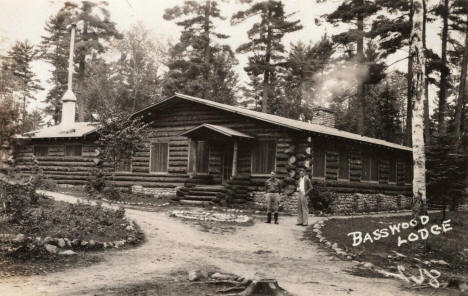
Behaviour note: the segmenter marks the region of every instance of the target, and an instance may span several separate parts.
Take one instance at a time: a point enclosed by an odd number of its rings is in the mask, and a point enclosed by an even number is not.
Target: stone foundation
[[[394,211],[407,209],[411,209],[411,198],[407,196],[401,195],[368,194],[354,193],[331,193],[332,197],[332,201],[330,205],[330,209],[332,213],[338,213],[342,214],[351,213],[375,212],[384,211]]]
[[[280,194],[280,211],[285,212],[292,213],[296,213],[297,211],[297,195],[295,194],[288,196],[284,194]],[[263,191],[254,191],[256,192],[252,192],[254,204],[259,208],[265,211],[267,207],[266,202],[265,192]]]
[[[337,214],[358,213],[387,211],[395,211],[407,209],[410,209],[412,205],[410,197],[402,195],[367,194],[353,193],[337,193],[331,192],[332,201],[330,207],[331,212]],[[297,212],[297,193],[288,196],[281,194],[280,206],[280,210],[284,212],[295,213]],[[265,210],[266,208],[266,201],[265,192],[261,191],[252,192],[254,204],[259,208]],[[312,211],[312,207],[308,207]]]
[[[133,185],[131,188],[131,192],[134,193],[140,194],[151,195],[157,198],[172,196],[176,194],[176,189],[174,188],[152,188],[144,187],[140,185]]]

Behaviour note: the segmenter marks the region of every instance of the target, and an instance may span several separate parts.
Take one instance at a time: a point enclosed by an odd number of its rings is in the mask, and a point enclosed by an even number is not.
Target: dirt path
[[[313,244],[301,240],[304,228],[296,226],[294,217],[281,217],[279,225],[268,225],[260,222],[251,227],[241,227],[233,234],[214,234],[200,231],[195,227],[185,223],[162,212],[150,212],[128,209],[126,212],[129,217],[135,219],[145,233],[147,240],[142,246],[131,250],[111,251],[105,253],[103,262],[89,267],[72,269],[62,272],[38,276],[0,279],[0,295],[88,295],[94,290],[144,282],[167,276],[172,272],[183,270],[187,271],[210,265],[218,267],[225,271],[251,278],[276,278],[280,285],[292,293],[299,295],[418,295],[401,290],[396,280],[368,279],[349,275],[344,271],[354,263],[335,260],[326,252],[319,249]],[[54,194],[54,198],[70,201],[76,200],[61,194]],[[313,223],[321,218],[311,218]]]

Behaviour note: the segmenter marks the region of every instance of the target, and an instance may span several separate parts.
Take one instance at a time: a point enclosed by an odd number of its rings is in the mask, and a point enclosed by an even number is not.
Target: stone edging
[[[64,238],[50,237],[27,237],[23,234],[16,235],[14,239],[9,241],[15,245],[19,245],[19,247],[9,247],[5,252],[13,252],[19,249],[24,245],[31,251],[38,247],[40,248],[44,248],[48,253],[62,255],[72,255],[77,254],[72,250],[100,250],[114,248],[120,248],[126,245],[137,243],[140,239],[138,236],[139,231],[134,221],[126,217],[122,218],[127,221],[125,229],[126,231],[131,233],[127,235],[125,239],[120,240],[103,242],[91,240],[88,241],[84,240]],[[63,248],[63,252],[59,250]]]
[[[169,201],[163,204],[157,205],[151,203],[137,202],[118,201],[111,200],[103,198],[99,200],[106,202],[110,204],[120,204],[138,206],[149,206],[158,207],[162,207],[170,205]],[[95,201],[100,201],[97,199],[95,199]]]

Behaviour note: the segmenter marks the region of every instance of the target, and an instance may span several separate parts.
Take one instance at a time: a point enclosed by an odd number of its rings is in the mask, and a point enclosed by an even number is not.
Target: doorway
[[[223,152],[222,173],[222,182],[223,184],[230,180],[232,176],[232,172],[233,152],[233,147],[232,143],[226,143],[224,146]]]

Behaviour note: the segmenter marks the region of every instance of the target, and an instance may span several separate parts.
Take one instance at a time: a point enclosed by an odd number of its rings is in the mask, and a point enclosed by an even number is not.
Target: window
[[[151,144],[150,153],[150,172],[167,172],[168,170],[168,154],[169,144],[167,143],[153,143]]]
[[[339,173],[338,178],[341,179],[349,179],[349,156],[347,151],[340,151],[339,156]]]
[[[389,161],[389,182],[392,183],[396,183],[397,177],[397,162],[395,158],[391,158]]]
[[[377,157],[375,156],[363,155],[362,158],[362,171],[361,180],[364,181],[378,181],[379,179],[379,161]]]
[[[367,155],[362,154],[361,174],[361,180],[364,181],[369,181],[370,179],[370,157]]]
[[[122,172],[129,172],[131,171],[132,163],[131,153],[123,153],[115,156],[116,161],[115,162],[115,171]]]
[[[314,150],[313,152],[314,156],[313,161],[313,177],[324,177],[325,175],[325,152],[322,148],[318,146],[314,146]]]
[[[65,148],[65,156],[81,156],[82,154],[82,145],[66,145]]]
[[[413,180],[413,168],[412,163],[411,161],[407,161],[406,163],[405,161],[405,183],[407,184],[411,184]]]
[[[196,164],[197,172],[200,173],[208,173],[209,155],[209,147],[208,142],[204,141],[191,141],[190,145],[189,166],[189,172],[193,172],[194,168],[194,161],[196,158]],[[196,145],[196,150],[195,147],[195,143]]]
[[[371,173],[370,180],[373,181],[378,181],[379,179],[379,160],[378,158],[374,156],[375,157],[371,157]]]
[[[34,156],[48,156],[48,146],[40,145],[42,146],[36,145],[35,145],[33,150]]]
[[[259,141],[252,146],[252,174],[268,174],[275,169],[276,161],[275,163],[276,157],[276,143],[273,141]]]

